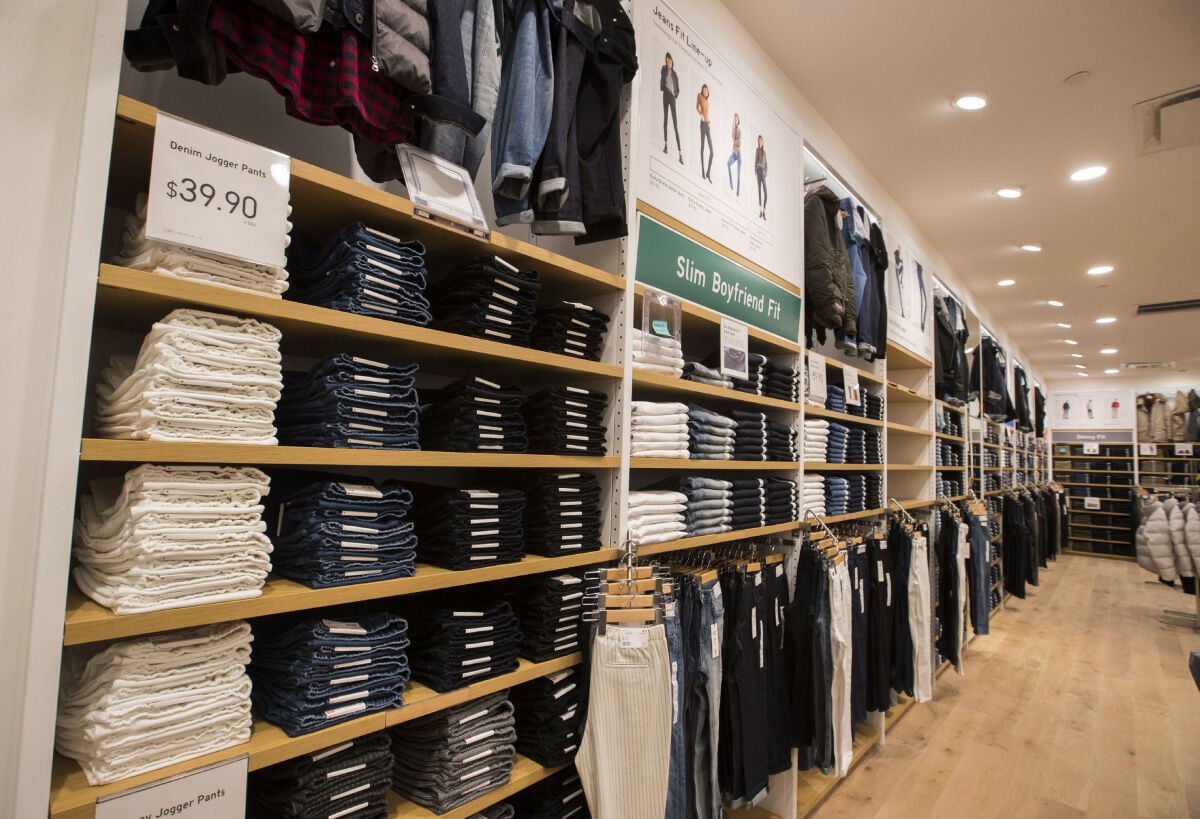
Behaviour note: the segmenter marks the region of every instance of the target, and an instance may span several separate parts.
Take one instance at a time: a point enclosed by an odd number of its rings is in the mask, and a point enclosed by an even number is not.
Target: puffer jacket
[[[1153,501],[1142,506],[1142,522],[1137,532],[1136,541],[1137,563],[1145,569],[1157,575],[1164,581],[1173,582],[1177,579],[1177,574],[1171,542],[1168,513],[1161,502]]]
[[[839,199],[828,187],[822,186],[806,196],[804,206],[806,325],[810,347],[815,332],[819,341],[825,343],[825,329],[838,329],[849,335],[857,335],[857,315],[852,272],[847,252],[838,223]]]
[[[1194,572],[1196,566],[1200,566],[1200,509],[1194,503],[1188,503],[1184,508],[1184,527],[1185,541],[1190,559],[1189,566]]]
[[[1200,394],[1196,389],[1192,389],[1189,393],[1188,399],[1190,412],[1188,418],[1185,430],[1185,440],[1192,442],[1200,442]]]
[[[1138,397],[1138,430],[1139,440],[1143,442],[1164,442],[1170,440],[1170,417],[1167,407],[1166,399],[1160,394],[1154,393],[1147,393]]]
[[[1150,408],[1152,404],[1151,400],[1152,396],[1146,395],[1138,395],[1136,402],[1136,425],[1137,439],[1142,442],[1146,442],[1150,441]]]
[[[1173,498],[1164,503],[1168,518],[1168,526],[1177,574],[1181,577],[1193,577],[1194,573],[1186,539],[1185,528],[1185,509]]]
[[[1180,389],[1176,394],[1170,417],[1170,441],[1184,441],[1190,408],[1188,396]]]

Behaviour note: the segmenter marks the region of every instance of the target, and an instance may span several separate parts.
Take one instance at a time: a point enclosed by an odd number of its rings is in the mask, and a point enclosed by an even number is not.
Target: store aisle
[[[965,663],[967,677],[946,673],[939,678],[933,703],[911,709],[887,738],[814,815],[820,817],[927,817],[931,816],[1028,817],[1200,817],[1200,694],[1186,669],[1187,651],[1200,649],[1200,636],[1190,629],[1161,623],[1162,609],[1185,610],[1192,599],[1159,584],[1133,563],[1065,555],[1042,575],[1042,584],[1024,601],[1011,600],[1008,610],[994,618],[991,636],[972,641]]]

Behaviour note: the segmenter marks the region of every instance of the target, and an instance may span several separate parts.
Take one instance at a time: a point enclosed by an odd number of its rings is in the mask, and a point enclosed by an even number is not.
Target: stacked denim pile
[[[441,815],[508,784],[514,760],[516,735],[513,707],[504,691],[471,701],[389,729],[393,743],[394,765],[392,773],[392,787],[407,799]]]
[[[847,426],[834,422],[830,422],[826,458],[828,463],[835,463],[842,464],[847,462],[847,456],[850,430]]]
[[[634,545],[647,545],[675,540],[685,536],[687,532],[685,517],[687,498],[683,493],[665,490],[653,491],[630,491],[628,498],[628,528],[629,536]]]
[[[733,385],[732,379],[722,375],[718,369],[711,368],[697,362],[686,362],[683,367],[683,379],[699,383],[722,388],[731,389]]]
[[[687,427],[689,435],[688,443],[689,457],[695,459],[728,460],[733,458],[734,454],[735,431],[738,425],[735,420],[695,405],[689,405],[687,411]]]
[[[518,819],[592,819],[579,775],[572,766],[522,791],[511,799]]]
[[[961,451],[958,446],[945,442],[941,442],[938,448],[936,463],[939,466],[963,466]]]
[[[818,418],[805,418],[803,426],[803,457],[805,462],[827,462],[827,448],[829,437],[829,431],[830,421]]]
[[[870,464],[883,464],[883,435],[881,431],[876,429],[869,429],[865,431],[865,463]]]
[[[763,395],[782,400],[798,403],[801,399],[803,376],[802,372],[797,368],[780,365],[767,361],[763,367]]]
[[[529,451],[534,453],[585,456],[602,456],[606,454],[607,437],[604,418],[608,402],[607,393],[578,387],[560,386],[545,389],[531,396],[526,402],[522,411],[529,439]]]
[[[264,718],[293,737],[319,730],[357,717],[401,706],[404,689],[411,675],[405,650],[409,644],[407,623],[400,617],[385,613],[374,613],[347,620],[294,620],[286,617],[255,624],[255,645],[250,669],[255,709]]]
[[[340,229],[322,247],[299,238],[288,250],[288,265],[293,277],[289,299],[345,312],[371,316],[418,326],[427,326],[431,321],[430,305],[425,293],[426,284],[425,247],[418,241],[404,241],[356,222]]]
[[[865,475],[861,473],[852,473],[845,476],[848,491],[847,498],[847,511],[851,513],[863,511],[868,508],[867,503],[867,492]]]
[[[412,661],[414,677],[439,692],[445,692],[516,670],[522,636],[517,618],[508,602],[502,602],[478,607],[472,610],[457,608],[440,609],[413,618],[411,631],[413,642],[409,655]]]
[[[527,683],[516,688],[509,695],[514,706],[517,736],[516,751],[546,767],[555,767],[572,762],[579,747],[580,729],[586,707],[583,695],[586,679],[580,665]]]
[[[825,409],[841,412],[846,412],[847,408],[845,401],[845,391],[843,387],[830,384],[827,387],[827,395],[825,403]]]
[[[863,464],[868,463],[867,459],[866,444],[867,435],[865,430],[860,427],[855,426],[848,429],[846,453],[845,462],[851,464]]]
[[[793,481],[774,478],[758,478],[754,479],[739,479],[731,481],[731,498],[733,503],[732,524],[733,530],[774,525],[798,520],[801,514],[798,485]]]
[[[537,271],[517,268],[495,256],[484,256],[474,260],[430,287],[428,292],[434,318],[431,326],[435,329],[529,348],[535,324],[534,311],[540,289]]]
[[[748,353],[747,360],[748,377],[744,379],[735,377],[731,378],[734,389],[743,392],[760,395],[764,394],[766,380],[764,370],[767,363],[765,356],[753,353]],[[718,366],[719,351],[708,358],[705,363],[714,366]]]
[[[732,483],[723,480],[694,476],[690,477],[672,477],[661,482],[658,487],[682,493],[687,500],[684,515],[687,537],[729,532],[732,528],[733,503],[732,498]]]
[[[536,311],[534,327],[531,338],[532,347],[543,351],[597,361],[601,360],[605,338],[610,320],[608,315],[593,306],[577,302],[563,301]]]
[[[636,370],[654,372],[678,377],[683,373],[684,363],[680,342],[673,337],[653,335],[634,328],[631,332],[631,344],[633,352],[632,366]]]
[[[835,516],[847,514],[849,510],[849,482],[844,476],[825,475],[825,507],[827,516]]]
[[[250,773],[247,784],[247,815],[252,819],[326,819],[330,817],[354,817],[358,819],[382,819],[387,816],[387,792],[390,787],[393,763],[390,737],[384,730]]]
[[[78,762],[92,786],[110,783],[249,741],[251,732],[250,681],[244,668],[250,657],[251,630],[245,621],[235,621],[113,643],[98,652],[95,646],[65,648],[63,655],[55,749]]]
[[[467,452],[526,452],[528,448],[525,423],[521,413],[524,399],[519,388],[501,384],[477,376],[463,378],[438,390],[429,402],[422,404],[420,412],[420,438],[422,448],[429,450]]]
[[[466,819],[515,819],[516,814],[513,805],[504,801],[495,805],[492,805]]]
[[[258,597],[271,567],[271,545],[264,533],[262,497],[269,491],[269,477],[252,467],[189,466],[160,466],[145,464],[117,477],[91,480],[88,493],[80,495],[79,516],[75,523],[73,556],[79,564],[71,571],[77,586],[92,599],[121,615]]]
[[[631,407],[631,456],[636,457],[689,458],[688,405],[676,402],[633,401]]]
[[[883,399],[878,395],[860,388],[860,404],[847,405],[844,411],[848,414],[879,420],[883,420]]]
[[[600,484],[595,475],[584,473],[564,473],[538,472],[526,478],[524,488],[526,499],[524,523],[525,548],[528,553],[546,556],[555,556],[570,553],[598,550],[601,546],[600,529],[601,525]]]
[[[212,256],[194,250],[147,238],[145,232],[148,196],[144,192],[137,195],[135,212],[126,217],[120,254],[113,259],[114,264],[182,279],[201,282],[277,298],[288,289],[288,272],[283,268],[239,262],[228,258]]]
[[[868,509],[881,509],[885,507],[883,484],[883,475],[878,472],[874,472],[865,474],[866,486],[866,503]]]
[[[326,479],[308,483],[277,502],[269,517],[276,522],[274,535],[277,573],[315,589],[412,576],[415,570],[417,540],[412,522],[406,519],[412,504],[412,493],[403,486],[390,482],[378,486],[356,479],[345,481]]]
[[[287,373],[284,380],[284,391],[279,410],[280,439],[287,444],[327,447],[354,448],[418,449],[418,410],[415,383],[417,364],[387,364],[340,353],[321,360],[306,374]]]
[[[114,355],[104,370],[97,391],[95,434],[108,438],[178,441],[217,441],[229,443],[276,444],[275,411],[282,389],[280,331],[257,320],[179,308],[154,324],[136,356]]]
[[[819,473],[806,473],[803,478],[803,508],[810,511],[814,514],[822,517],[827,515],[825,491],[825,478]]]
[[[936,476],[936,497],[943,498],[959,497],[965,493],[962,488],[962,484],[960,480],[945,477],[945,473],[938,472]]]
[[[513,609],[521,625],[522,638],[520,655],[534,662],[542,662],[582,650],[583,608],[584,583],[580,578],[569,573],[530,580],[513,596]]]
[[[454,488],[410,484],[416,499],[412,515],[416,530],[417,554],[422,562],[453,570],[461,570],[521,561],[524,556],[523,518],[525,510],[525,494],[518,489]]]
[[[771,420],[765,413],[741,410],[733,410],[730,414],[736,425],[734,431],[734,459],[739,460],[783,461],[792,462],[799,460],[799,453],[796,441],[797,437],[794,431],[787,425]]]

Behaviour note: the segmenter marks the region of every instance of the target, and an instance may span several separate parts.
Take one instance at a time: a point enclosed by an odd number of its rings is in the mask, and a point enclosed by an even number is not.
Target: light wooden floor
[[[1162,609],[1187,610],[1193,599],[1163,586],[1133,563],[1065,555],[1042,574],[1042,584],[1023,601],[1012,599],[994,621],[991,635],[973,640],[965,659],[965,678],[948,671],[939,678],[933,702],[911,708],[876,751],[812,815],[820,817],[1200,817],[1200,694],[1185,666],[1189,650],[1200,650],[1200,636],[1188,628],[1161,623]]]

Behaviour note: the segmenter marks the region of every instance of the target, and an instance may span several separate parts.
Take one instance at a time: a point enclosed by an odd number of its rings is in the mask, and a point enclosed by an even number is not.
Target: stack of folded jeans
[[[247,784],[247,815],[253,819],[312,819],[332,817],[387,817],[387,792],[391,784],[393,761],[390,736],[383,730],[332,747],[250,773]]]
[[[271,567],[271,542],[266,538],[261,501],[269,490],[269,477],[252,467],[189,466],[161,466],[146,464],[132,469],[123,476],[90,481],[90,493],[80,495],[79,516],[75,523],[73,555],[78,564],[72,571],[77,586],[91,599],[122,615],[258,597]]]
[[[136,198],[135,212],[126,217],[120,254],[112,260],[115,264],[134,269],[251,292],[278,299],[288,287],[288,272],[283,268],[236,261],[229,258],[212,256],[194,250],[147,238],[145,232],[148,195],[141,192]]]
[[[534,662],[541,662],[580,651],[582,646],[584,582],[581,578],[570,573],[533,579],[524,584],[512,599],[513,609],[521,624],[522,640],[520,650],[521,656]]]
[[[533,348],[552,353],[567,355],[594,361],[601,361],[605,338],[610,320],[609,316],[594,306],[576,302],[564,301],[536,311],[531,343]]]
[[[790,480],[770,478],[740,479],[731,481],[731,498],[733,503],[732,526],[734,530],[786,523],[799,519],[801,513],[799,491],[796,483]]]
[[[526,498],[524,524],[525,549],[528,553],[549,556],[598,550],[601,546],[600,482],[594,474],[541,472],[525,478],[524,490]]]
[[[731,389],[733,385],[732,379],[722,375],[718,369],[714,369],[697,362],[686,362],[683,367],[683,379],[712,386]]]
[[[495,805],[492,805],[469,817],[466,819],[515,819],[516,814],[513,805],[507,802],[502,802]]]
[[[287,373],[284,381],[285,387],[279,410],[280,437],[286,444],[346,448],[419,449],[417,392],[414,387],[417,364],[386,364],[342,353],[330,356],[320,361],[305,374]]]
[[[356,222],[342,228],[322,246],[298,238],[289,248],[288,263],[292,276],[292,287],[288,295],[289,299],[345,312],[371,316],[417,326],[427,326],[431,321],[430,305],[425,293],[426,284],[425,247],[418,241],[404,241]]]
[[[847,462],[847,455],[850,429],[846,426],[835,422],[829,422],[829,438],[827,444],[827,453],[826,458],[828,463],[835,463],[842,464]]]
[[[881,431],[873,429],[866,430],[865,443],[865,458],[864,463],[871,464],[883,464],[883,435]]]
[[[510,698],[514,706],[517,737],[515,750],[545,767],[555,767],[572,762],[579,747],[580,727],[584,713],[583,696],[586,679],[580,665],[521,685],[511,691]]]
[[[803,508],[819,516],[825,516],[827,512],[825,504],[825,477],[818,473],[806,473],[803,478]]]
[[[414,678],[442,693],[516,670],[522,636],[517,618],[507,601],[479,606],[472,609],[458,608],[439,609],[413,618],[411,631],[413,643],[410,653]]]
[[[747,353],[747,366],[748,374],[746,379],[735,377],[731,378],[733,388],[739,391],[753,394],[764,395],[765,379],[764,368],[767,363],[766,357],[759,354]],[[721,350],[717,350],[704,360],[704,364],[710,367],[719,367],[721,363],[720,357],[722,354]]]
[[[733,419],[716,413],[695,405],[689,405],[687,409],[687,420],[689,457],[695,459],[728,460],[733,458],[735,431],[738,423]]]
[[[245,621],[234,621],[113,643],[98,652],[95,646],[67,647],[63,653],[55,744],[56,751],[79,762],[91,786],[107,784],[249,741],[251,732],[251,683],[244,668],[250,657],[251,628]]]
[[[688,537],[723,533],[731,530],[733,513],[732,484],[728,481],[696,476],[688,477],[673,477],[662,482],[659,486],[682,493],[686,499],[686,508],[684,514],[686,528]]]
[[[851,513],[860,512],[868,508],[867,503],[867,492],[865,475],[858,473],[846,474],[847,488],[847,511]]]
[[[684,364],[680,342],[673,337],[653,335],[634,328],[631,332],[631,344],[633,352],[632,364],[634,369],[644,371],[676,376],[680,376],[683,372]]]
[[[832,411],[846,412],[847,408],[845,401],[845,391],[843,387],[830,384],[827,387],[827,395],[825,404],[825,408]]]
[[[689,458],[688,405],[676,402],[633,401],[631,407],[631,457]]]
[[[684,537],[687,533],[685,517],[687,498],[683,493],[666,490],[630,491],[628,498],[628,524],[629,536],[634,545],[647,545],[675,540]]]
[[[524,556],[523,518],[525,510],[525,495],[520,489],[456,488],[411,484],[415,499],[412,516],[416,532],[418,557],[422,562],[452,570],[461,570],[521,561]]]
[[[250,668],[255,709],[262,717],[293,737],[319,730],[360,716],[402,706],[404,689],[411,675],[406,650],[409,644],[407,623],[400,617],[386,613],[373,613],[346,619],[297,620],[286,617],[256,623],[254,652]]]
[[[767,418],[766,426],[767,432],[765,458],[770,461],[796,462],[800,460],[800,451],[797,432],[788,425]]]
[[[884,405],[883,398],[877,394],[862,390],[861,393],[865,417],[877,420],[883,420],[884,412]]]
[[[465,703],[389,729],[392,737],[394,761],[391,784],[397,792],[411,801],[441,815],[508,784],[514,760],[516,736],[514,710],[507,697],[507,690]]]
[[[95,433],[100,437],[168,441],[217,441],[231,443],[276,444],[275,411],[282,389],[280,333],[275,327],[255,320],[180,308],[155,323],[136,356],[114,355],[103,372],[97,390]]]
[[[559,386],[545,389],[533,395],[525,402],[522,412],[529,438],[529,451],[534,453],[585,456],[602,456],[606,454],[607,434],[604,418],[608,402],[607,393],[573,386]]]
[[[845,462],[849,464],[863,464],[867,463],[866,456],[866,430],[856,426],[849,428],[847,439],[846,456]]]
[[[846,477],[826,475],[825,480],[826,515],[831,516],[843,515],[849,513],[849,483]]]
[[[936,477],[935,484],[937,493],[935,497],[944,498],[957,497],[963,494],[960,481],[953,479],[944,476],[944,473],[939,472]]]
[[[880,472],[866,473],[866,497],[867,508],[872,509],[880,509],[885,508],[883,482],[883,476]]]
[[[517,819],[592,819],[580,778],[574,766],[572,766],[520,792],[512,800]]]
[[[767,361],[763,367],[763,395],[778,399],[797,403],[801,400],[802,384],[803,377],[801,371],[794,367],[786,367]]]
[[[528,347],[535,324],[534,311],[540,289],[537,271],[517,268],[495,256],[484,256],[474,260],[430,287],[428,292],[434,318],[431,326],[435,329],[505,343]]]
[[[519,388],[501,384],[477,376],[463,378],[438,390],[428,403],[423,403],[420,412],[420,445],[426,450],[467,452],[499,452],[522,453],[528,450],[528,442],[525,424],[521,411],[524,399]]]
[[[826,462],[829,436],[830,421],[818,418],[805,418],[803,428],[804,458],[805,462]]]
[[[740,410],[732,410],[729,416],[735,421],[734,460],[767,460],[767,415],[763,412]]]
[[[413,523],[406,518],[412,504],[412,493],[406,488],[390,481],[378,486],[355,479],[344,481],[325,479],[307,484],[274,504],[270,519],[276,522],[274,534],[276,573],[314,588],[323,588],[413,576],[415,570],[417,540]]]
[[[802,515],[802,507],[800,501],[800,487],[794,480],[775,478],[766,478],[765,525],[774,525],[799,520]]]

